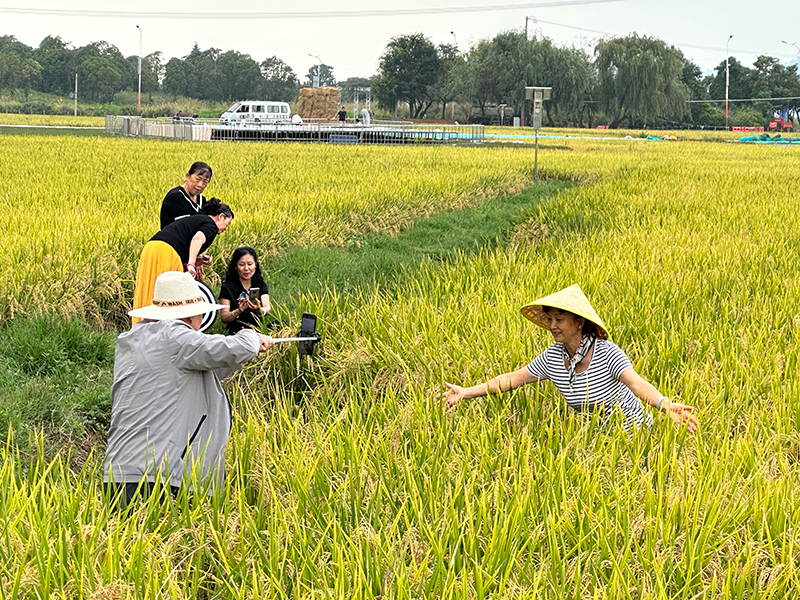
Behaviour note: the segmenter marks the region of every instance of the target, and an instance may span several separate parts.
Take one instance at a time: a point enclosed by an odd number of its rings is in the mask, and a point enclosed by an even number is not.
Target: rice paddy
[[[406,276],[343,294],[333,289],[292,299],[318,314],[324,341],[302,385],[294,349],[284,346],[250,364],[226,383],[234,409],[225,494],[211,501],[193,495],[141,502],[128,517],[110,512],[100,494],[101,455],[92,454],[78,470],[67,456],[22,460],[9,437],[0,474],[0,589],[5,597],[122,598],[789,598],[798,588],[800,416],[800,282],[794,262],[800,248],[797,149],[686,141],[674,143],[574,139],[539,151],[543,176],[577,183],[542,201],[531,217],[514,228],[506,245],[424,262]],[[285,145],[200,145],[138,140],[0,137],[1,197],[12,210],[0,243],[0,313],[9,319],[25,310],[50,310],[104,324],[115,323],[130,301],[130,282],[139,250],[157,226],[157,205],[194,159],[207,160],[216,171],[208,192],[232,203],[237,219],[211,249],[218,258],[245,242],[274,257],[294,246],[342,246],[375,232],[399,232],[431,214],[477,204],[529,186],[533,157],[530,148],[367,148]],[[520,305],[578,282],[638,371],[669,397],[696,406],[701,431],[692,436],[657,417],[652,433],[602,432],[594,421],[570,412],[549,383],[444,409],[436,398],[445,380],[471,384],[526,364],[549,344],[548,334],[519,316]]]

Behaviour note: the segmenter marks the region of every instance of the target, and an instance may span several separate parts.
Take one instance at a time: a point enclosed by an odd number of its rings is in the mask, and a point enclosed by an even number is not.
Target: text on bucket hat
[[[130,316],[154,320],[181,319],[204,314],[221,309],[223,305],[207,302],[194,279],[187,273],[172,271],[167,271],[158,276],[155,283],[153,301],[151,305],[129,311]]]
[[[598,328],[598,338],[609,339],[608,330],[591,305],[581,289],[576,283],[566,288],[525,305],[520,310],[523,316],[540,326],[549,330],[549,320],[546,316],[543,307],[550,307],[575,314],[595,324]]]

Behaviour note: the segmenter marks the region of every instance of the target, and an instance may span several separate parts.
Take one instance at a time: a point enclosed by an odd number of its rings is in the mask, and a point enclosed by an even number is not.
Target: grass
[[[18,317],[3,327],[0,336],[0,430],[15,432],[21,453],[28,457],[35,453],[30,437],[37,432],[41,433],[47,457],[62,452],[64,448],[73,448],[76,460],[82,461],[104,435],[109,421],[111,372],[113,357],[114,334],[97,332],[78,320],[66,322],[56,315]]]

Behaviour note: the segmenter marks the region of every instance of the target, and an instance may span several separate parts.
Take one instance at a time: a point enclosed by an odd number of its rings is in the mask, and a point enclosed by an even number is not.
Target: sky
[[[623,36],[632,33],[657,37],[679,48],[706,73],[725,60],[727,42],[730,54],[749,67],[761,53],[776,57],[784,64],[796,60],[800,51],[800,29],[791,26],[792,16],[757,8],[756,2],[740,0],[549,0],[534,2],[519,0],[406,0],[399,2],[334,2],[317,0],[299,2],[194,0],[181,4],[144,0],[122,3],[94,0],[0,0],[0,35],[10,35],[35,48],[46,35],[57,35],[76,48],[102,39],[118,47],[125,56],[139,55],[140,43],[143,56],[160,49],[166,59],[186,56],[195,42],[203,49],[237,50],[259,61],[274,55],[289,64],[302,81],[311,66],[320,61],[331,66],[338,81],[353,76],[368,77],[376,73],[381,55],[392,36],[421,32],[435,43],[455,43],[463,52],[479,40],[509,29],[523,30],[527,22],[529,35],[546,36],[561,46],[581,47],[590,52],[603,36]]]

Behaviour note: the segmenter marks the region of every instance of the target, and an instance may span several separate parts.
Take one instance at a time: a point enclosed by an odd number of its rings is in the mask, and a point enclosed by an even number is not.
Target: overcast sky
[[[259,61],[274,55],[288,63],[301,79],[318,59],[333,67],[337,79],[374,74],[385,45],[394,36],[421,31],[436,44],[457,42],[460,50],[506,29],[523,29],[527,15],[529,33],[551,38],[559,45],[579,46],[591,51],[599,37],[634,33],[655,36],[679,48],[706,73],[725,60],[726,43],[731,34],[730,54],[749,66],[760,53],[778,57],[784,64],[797,58],[800,34],[792,14],[756,8],[756,3],[739,0],[548,0],[536,3],[517,0],[406,0],[399,2],[326,2],[315,0],[299,2],[194,0],[182,3],[168,3],[151,0],[121,3],[96,0],[0,0],[0,35],[10,35],[35,48],[46,35],[58,35],[75,47],[102,39],[117,46],[125,56],[138,55],[140,37],[136,25],[141,25],[143,56],[160,49],[166,59],[185,56],[196,41],[202,50],[211,47],[245,53]],[[192,12],[179,15],[183,6]]]

